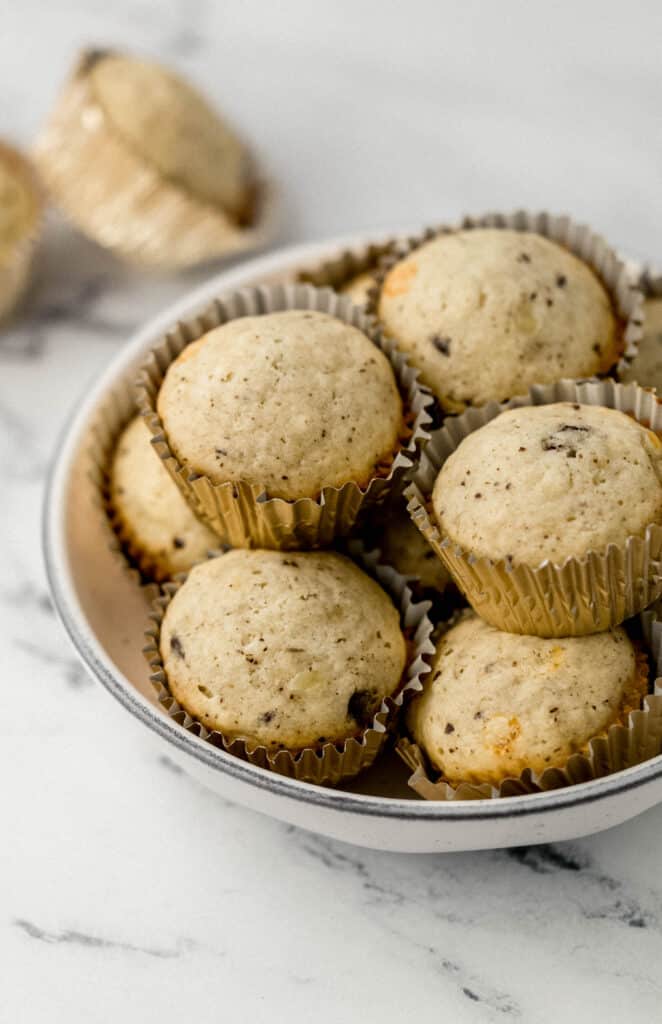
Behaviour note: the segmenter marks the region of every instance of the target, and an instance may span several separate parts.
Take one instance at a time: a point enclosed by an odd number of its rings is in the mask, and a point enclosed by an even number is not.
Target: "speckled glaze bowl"
[[[207,786],[231,800],[303,828],[358,845],[392,851],[437,852],[513,846],[563,840],[593,833],[623,822],[662,800],[662,756],[608,777],[549,792],[491,800],[424,802],[407,788],[407,770],[394,755],[384,754],[366,774],[340,788],[330,789],[278,776],[236,758],[179,727],[158,705],[141,651],[150,605],[115,559],[104,540],[104,526],[87,472],[88,434],[109,393],[125,383],[129,387],[144,356],[164,330],[180,318],[193,316],[220,292],[266,282],[293,281],[301,270],[319,261],[331,259],[344,249],[379,239],[346,238],[325,243],[295,247],[257,259],[216,277],[138,332],[84,397],[59,442],[44,504],[44,546],[46,565],[54,601],[69,636],[90,673],[163,745],[164,752]]]

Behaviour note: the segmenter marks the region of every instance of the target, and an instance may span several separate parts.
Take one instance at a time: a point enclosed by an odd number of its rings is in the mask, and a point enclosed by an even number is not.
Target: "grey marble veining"
[[[662,941],[662,807],[602,835],[569,844],[473,854],[417,857],[356,850],[255,815],[218,798],[182,772],[160,745],[86,677],[55,620],[39,552],[40,506],[45,473],[63,422],[87,386],[140,323],[204,279],[209,270],[159,278],[124,268],[52,216],[39,260],[34,287],[22,317],[0,333],[0,615],[4,669],[0,697],[0,963],[0,1020],[9,1022],[214,1021],[228,1014],[235,1020],[397,1021],[409,1013],[424,1021],[650,1021],[660,1018]],[[633,255],[662,260],[659,4],[590,2],[563,8],[530,4],[372,3],[361,0],[322,5],[194,2],[26,3],[3,10],[0,38],[0,133],[28,145],[79,45],[131,45],[171,60],[201,83],[259,143],[283,188],[285,242],[369,228],[377,231],[499,206],[548,206],[584,218]]]

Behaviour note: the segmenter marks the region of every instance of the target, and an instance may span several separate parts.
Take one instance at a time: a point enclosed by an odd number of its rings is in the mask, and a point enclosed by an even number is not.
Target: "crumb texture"
[[[406,663],[406,646],[397,610],[387,594],[349,559],[332,552],[285,553],[272,551],[238,549],[195,567],[168,607],[161,630],[160,648],[171,691],[182,706],[209,728],[273,748],[281,746],[293,749],[354,736],[368,726],[384,698],[398,689]]]
[[[282,498],[317,497],[324,486],[339,486],[353,480],[365,487],[380,463],[393,461],[403,423],[403,408],[390,361],[363,332],[327,314],[297,310],[234,320],[215,329],[187,347],[169,368],[158,396],[158,408],[172,451],[195,472],[208,476],[215,483],[242,480],[265,488],[269,496]]]
[[[499,784],[505,777],[518,777],[526,767],[540,773],[550,767],[562,767],[573,753],[584,750],[588,742],[639,705],[645,689],[644,673],[638,670],[634,646],[623,629],[578,638],[548,639],[501,632],[470,612],[441,638],[422,695],[411,702],[407,722],[414,738],[447,781]]]
[[[622,412],[599,406],[558,403],[508,410],[464,438],[442,467],[433,489],[433,511],[442,532],[469,553],[494,559],[505,559],[534,566],[547,559],[559,563],[569,556],[582,557],[590,551],[604,551],[608,544],[623,544],[629,536],[643,536],[648,525],[662,522],[662,444],[658,436]]]
[[[501,401],[526,392],[532,383],[547,383],[563,377],[583,377],[607,370],[618,361],[622,342],[607,291],[592,269],[564,248],[537,234],[500,229],[474,229],[441,235],[424,244],[392,268],[383,282],[378,311],[381,323],[421,371],[421,381],[430,387],[446,411],[454,412],[495,399]]]

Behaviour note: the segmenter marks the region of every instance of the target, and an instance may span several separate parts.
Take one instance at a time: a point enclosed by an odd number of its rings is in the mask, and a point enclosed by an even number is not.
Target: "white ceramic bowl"
[[[326,789],[294,781],[246,764],[183,730],[156,704],[141,651],[147,616],[146,602],[108,550],[101,516],[92,499],[92,486],[86,471],[86,440],[97,409],[111,390],[133,381],[138,363],[160,334],[179,318],[191,316],[222,291],[262,282],[292,279],[297,271],[363,240],[352,238],[294,247],[244,263],[241,267],[222,273],[136,333],[77,408],[60,441],[46,493],[44,516],[44,548],[47,571],[55,604],[71,640],[87,668],[128,711],[162,738],[165,749],[184,769],[227,798],[306,829],[362,846],[387,850],[419,852],[454,851],[556,841],[602,830],[639,814],[662,799],[662,756],[604,779],[546,793],[502,799],[446,803],[420,801],[406,788],[406,771],[394,755],[383,760],[345,789]]]

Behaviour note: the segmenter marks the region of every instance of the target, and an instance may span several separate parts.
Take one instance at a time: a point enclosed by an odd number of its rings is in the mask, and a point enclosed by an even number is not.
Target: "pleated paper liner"
[[[418,374],[392,342],[373,327],[363,312],[346,297],[327,289],[318,290],[305,284],[282,284],[241,290],[219,298],[196,318],[179,323],[154,349],[143,366],[137,385],[138,404],[152,432],[154,445],[187,501],[200,517],[210,525],[223,542],[233,547],[310,548],[329,546],[337,537],[347,535],[367,508],[383,501],[389,493],[401,491],[410,472],[418,460],[419,450],[429,436],[426,430],[429,420],[427,409],[432,400],[428,391],[418,385]],[[264,487],[239,480],[219,484],[192,472],[178,460],[170,448],[156,407],[158,393],[168,367],[187,345],[215,327],[242,316],[263,314],[292,309],[314,310],[332,315],[364,331],[388,358],[394,371],[405,407],[412,420],[409,436],[403,440],[386,475],[375,475],[364,488],[352,480],[339,487],[325,487],[319,498],[306,497],[291,501],[267,496]]]
[[[377,285],[368,303],[368,313],[377,316],[381,287],[388,272],[395,264],[438,235],[476,228],[499,228],[539,234],[563,246],[593,269],[609,293],[615,313],[622,326],[622,353],[618,362],[610,372],[617,376],[635,357],[643,332],[644,314],[642,293],[633,281],[628,268],[606,241],[585,225],[576,223],[567,216],[553,215],[547,212],[532,212],[520,210],[508,214],[491,212],[479,217],[465,216],[458,225],[434,227],[409,240],[406,248],[388,253],[382,260],[376,277]]]
[[[526,768],[519,777],[506,778],[497,786],[489,784],[461,783],[454,786],[443,779],[442,774],[431,766],[421,748],[405,736],[401,736],[395,749],[412,773],[407,784],[425,800],[454,801],[497,798],[543,792],[597,779],[634,766],[662,753],[662,679],[656,678],[652,692],[643,698],[641,709],[630,711],[625,722],[612,724],[606,732],[590,740],[585,751],[573,754],[562,768],[550,768],[541,773]],[[659,606],[643,612],[639,619],[644,648],[653,677],[659,676],[662,645],[662,625]],[[639,657],[639,670],[645,671],[644,657]]]
[[[622,379],[628,382],[635,382],[644,387],[653,388],[658,395],[662,395],[662,332],[653,326],[645,307],[645,323],[644,336],[640,342],[638,355],[623,374]],[[651,300],[662,301],[662,274],[659,269],[648,265],[633,267],[637,285],[643,294],[646,301]]]
[[[43,228],[44,210],[44,199],[35,173],[29,162],[19,151],[0,140],[0,167],[6,166],[11,174],[20,179],[30,193],[34,206],[34,212],[31,221],[27,224],[22,238],[11,244],[0,258],[0,322],[9,318],[22,299],[29,283],[35,251]]]
[[[391,568],[380,563],[378,551],[367,552],[357,540],[347,544],[347,552],[353,560],[376,580],[391,597],[400,613],[401,627],[410,638],[408,663],[399,690],[392,696],[384,700],[371,725],[358,736],[339,742],[301,749],[272,751],[254,742],[226,737],[218,731],[211,731],[185,711],[170,693],[159,649],[160,628],[169,602],[188,577],[184,574],[164,586],[162,596],[154,601],[152,617],[155,625],[147,632],[147,643],[144,653],[152,669],[151,679],[161,704],[172,718],[188,731],[240,758],[267,770],[306,782],[333,785],[355,776],[374,762],[407,698],[422,689],[421,679],[429,669],[428,660],[434,649],[431,639],[433,626],[427,614],[428,602],[415,602],[405,579]]]
[[[256,182],[255,200],[250,223],[242,226],[218,205],[202,200],[175,182],[167,180],[123,139],[106,115],[91,86],[89,73],[95,62],[107,54],[103,51],[83,52],[35,146],[35,160],[46,187],[63,211],[83,232],[99,244],[134,263],[164,269],[184,267],[261,247],[274,235],[278,218],[276,189],[272,183]]]
[[[115,447],[123,430],[137,413],[130,385],[114,389],[97,412],[95,420],[90,429],[90,438],[87,451],[88,465],[88,475],[93,487],[93,500],[102,521],[107,546],[132,582],[143,590],[146,600],[151,602],[159,595],[160,591],[152,562],[138,546],[125,533],[122,522],[116,514],[110,498],[110,468]]]
[[[662,524],[649,524],[643,537],[632,536],[622,545],[613,544],[603,551],[592,551],[582,558],[570,557],[560,564],[545,561],[535,566],[475,556],[463,550],[440,532],[429,506],[433,486],[443,463],[465,437],[491,420],[506,408],[564,402],[606,406],[625,412],[653,431],[662,433],[662,407],[654,393],[636,386],[607,381],[565,381],[532,387],[530,393],[505,404],[492,403],[447,419],[444,427],[432,434],[406,493],[410,515],[446,566],[455,581],[477,613],[494,626],[505,631],[550,637],[582,635],[606,630],[641,612],[662,593]]]
[[[336,291],[341,291],[355,278],[365,273],[377,274],[381,259],[393,250],[397,251],[406,244],[394,238],[381,242],[369,243],[344,250],[336,257],[318,263],[300,272],[298,278],[301,282],[311,284],[317,287],[329,287]]]

